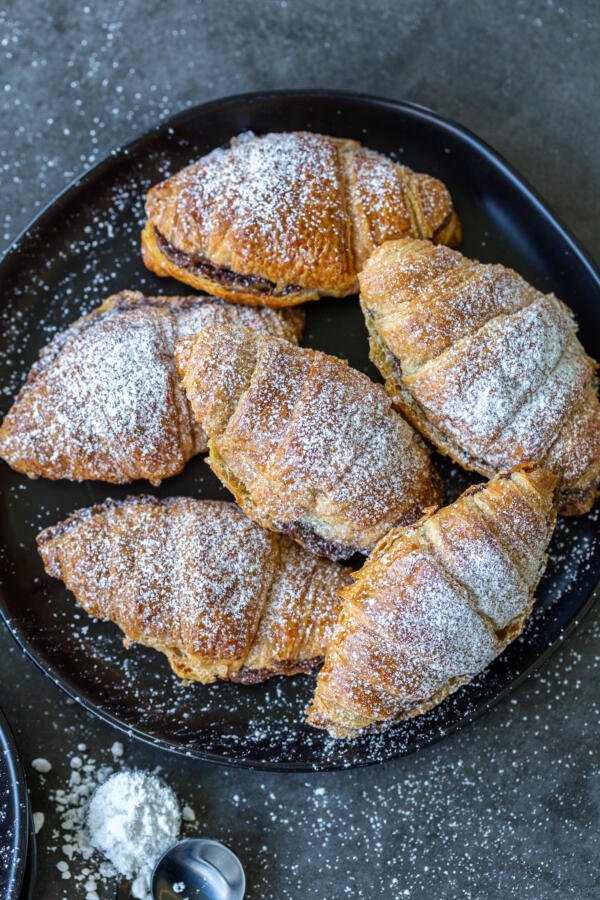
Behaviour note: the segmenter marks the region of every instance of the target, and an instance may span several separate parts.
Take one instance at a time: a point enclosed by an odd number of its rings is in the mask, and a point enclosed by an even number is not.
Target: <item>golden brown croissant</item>
[[[361,570],[354,573],[355,583],[341,591],[345,602],[328,648],[307,721],[337,737],[354,737],[364,731],[383,730],[393,723],[426,712],[485,668],[524,628],[532,607],[534,591],[545,567],[546,549],[554,529],[553,489],[557,477],[545,470],[523,467],[511,473],[500,474],[488,483],[469,488],[455,503],[423,517],[415,526],[392,530],[378,545]]]
[[[440,500],[440,482],[421,439],[393,409],[384,389],[339,359],[317,351],[295,347],[288,342],[243,327],[226,326],[204,330],[178,362],[189,401],[196,417],[209,438],[209,464],[247,514],[263,526],[286,533],[310,550],[339,560],[359,551],[366,552],[394,525],[414,521],[426,507]]]
[[[449,193],[441,182],[427,175],[419,174],[353,141],[302,132],[242,136],[232,141],[230,148],[219,148],[150,190],[146,204],[147,221],[142,236],[142,253],[146,266],[160,276],[170,275],[190,285],[238,303],[285,307],[326,296],[344,296],[357,292],[357,274],[370,252],[384,240],[405,235],[427,238],[457,246],[462,233]]]
[[[370,334],[371,357],[384,377],[393,402],[424,435],[463,466],[487,476],[529,460],[555,471],[559,478],[557,501],[559,513],[582,514],[592,508],[600,480],[600,407],[596,391],[595,364],[580,346],[571,312],[553,295],[542,295],[515,272],[500,265],[486,265],[464,258],[460,253],[425,242],[406,240],[388,243],[375,252],[360,275],[361,302]]]
[[[126,635],[126,645],[134,641],[164,652],[178,677],[206,683],[220,679],[254,684],[276,674],[292,674],[309,671],[321,660],[340,607],[339,589],[350,581],[347,568],[309,555],[288,538],[268,532],[252,522],[232,503],[181,498],[158,499],[143,495],[82,510],[38,535],[38,547],[48,574],[63,581],[81,606],[93,616],[115,622]]]
[[[107,299],[102,305],[61,333],[42,351],[25,384],[0,427],[0,455],[15,469],[31,477],[64,478],[79,481],[88,479],[119,483],[145,478],[155,484],[182,471],[189,458],[206,450],[206,437],[196,423],[180,385],[173,354],[176,340],[196,333],[209,325],[235,322],[297,341],[303,330],[303,314],[300,310],[276,311],[234,307],[212,297],[146,297],[138,292],[125,291]]]

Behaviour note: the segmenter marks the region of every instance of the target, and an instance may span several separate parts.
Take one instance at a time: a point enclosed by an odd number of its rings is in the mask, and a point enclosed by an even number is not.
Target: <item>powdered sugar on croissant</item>
[[[425,446],[409,425],[394,411],[384,389],[337,358],[241,327],[226,326],[203,331],[183,360],[178,359],[184,386],[196,418],[209,437],[209,464],[247,514],[266,527],[285,532],[310,549],[333,558],[346,558],[358,551],[367,552],[393,525],[414,521],[426,507],[440,500],[440,481],[431,464]]]
[[[93,616],[115,622],[124,632],[127,642],[138,642],[165,652],[175,673],[186,680],[208,682],[223,678],[252,684],[274,675],[310,671],[321,660],[342,602],[337,593],[350,580],[347,568],[309,555],[288,538],[266,531],[249,520],[234,504],[185,498],[158,499],[142,495],[82,510],[38,535],[38,547],[49,575],[63,580],[81,606]]]
[[[361,301],[371,338],[371,357],[385,377],[387,389],[397,406],[435,445],[465,466],[488,476],[525,461],[534,461],[555,471],[559,478],[557,495],[560,513],[577,514],[592,508],[600,480],[600,406],[596,392],[596,364],[586,355],[576,336],[576,325],[568,308],[554,296],[540,293],[515,272],[500,265],[483,265],[447,248],[408,239],[388,243],[375,252],[360,275]]]
[[[56,336],[44,350],[0,428],[0,454],[13,468],[34,478],[93,480],[121,483],[143,478],[155,483],[179,473],[194,454],[206,451],[206,437],[195,421],[179,382],[174,360],[175,341],[194,335],[209,325],[232,322],[268,331],[295,342],[301,336],[304,318],[300,310],[280,311],[235,307],[210,297],[146,297],[139,292],[125,291],[109,298],[98,308]]]
[[[392,530],[376,547],[362,569],[354,574],[355,584],[343,589],[344,607],[330,643],[307,720],[338,737],[353,737],[364,731],[385,729],[393,722],[426,712],[487,666],[523,630],[533,605],[533,594],[545,567],[547,547],[556,521],[552,500],[556,476],[544,470],[527,467],[496,476],[491,482],[468,489],[456,502],[424,517],[414,526]]]
[[[344,296],[357,290],[356,276],[370,252],[384,240],[407,234],[456,245],[460,242],[460,228],[449,193],[441,182],[427,175],[419,174],[353,141],[304,132],[276,133],[234,141],[230,147],[216,150],[149,190],[146,206],[147,222],[142,235],[143,258],[147,266],[159,275],[169,275],[234,302],[279,307],[293,305],[325,295]]]

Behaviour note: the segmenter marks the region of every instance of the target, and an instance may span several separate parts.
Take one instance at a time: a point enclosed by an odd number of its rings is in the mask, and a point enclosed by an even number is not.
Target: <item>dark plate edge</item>
[[[43,665],[27,646],[18,629],[11,627],[10,620],[0,607],[0,616],[15,641],[28,658],[57,686],[89,713],[96,716],[128,737],[133,737],[153,747],[170,751],[179,755],[221,765],[263,771],[286,772],[326,772],[370,766],[402,758],[435,745],[444,738],[470,725],[497,705],[549,660],[562,646],[566,638],[578,627],[600,598],[600,583],[590,595],[575,617],[561,630],[560,635],[508,684],[492,697],[484,701],[471,712],[467,711],[461,718],[445,728],[439,729],[433,738],[422,745],[416,743],[400,754],[392,755],[386,758],[358,760],[347,764],[336,762],[317,764],[286,762],[268,763],[250,758],[227,758],[209,751],[198,751],[186,749],[176,743],[149,735],[133,726],[124,725],[110,713],[100,709],[96,705],[79,694],[76,687],[71,687],[70,680],[60,676],[53,665]],[[461,690],[468,690],[467,684]]]
[[[111,151],[101,160],[77,176],[40,210],[9,245],[0,259],[0,269],[9,266],[20,250],[20,245],[34,228],[42,226],[46,218],[74,192],[76,196],[104,172],[132,153],[154,133],[166,130],[204,111],[244,102],[250,104],[265,100],[286,98],[351,100],[412,112],[455,133],[488,157],[535,207],[537,211],[560,235],[600,289],[600,270],[585,249],[525,178],[500,154],[474,133],[460,124],[417,103],[362,93],[324,89],[296,89],[247,92],[216,99],[192,106],[147,129],[125,144]],[[495,695],[436,735],[424,745],[415,744],[400,754],[381,759],[358,760],[345,764],[338,762],[314,764],[284,762],[270,763],[249,758],[226,758],[208,751],[188,750],[165,739],[152,737],[133,726],[125,725],[87,699],[83,698],[53,666],[42,664],[27,645],[27,638],[15,627],[1,606],[0,616],[14,639],[29,659],[60,688],[89,712],[128,736],[133,736],[151,746],[207,762],[262,771],[321,772],[374,765],[414,753],[469,725],[491,709],[512,692],[555,653],[564,640],[585,617],[600,596],[600,583],[557,638],[525,669]]]
[[[560,233],[600,287],[600,269],[589,252],[525,177],[489,144],[472,131],[453,120],[417,103],[358,92],[323,89],[294,89],[247,92],[216,99],[189,107],[138,134],[133,139],[109,152],[104,158],[83,171],[55,195],[21,230],[8,246],[0,258],[0,267],[10,263],[10,258],[32,228],[42,224],[45,217],[73,191],[78,192],[82,190],[121,157],[128,156],[153,133],[158,133],[197,115],[201,111],[242,102],[252,103],[264,100],[288,98],[318,99],[323,98],[360,101],[401,110],[408,110],[444,127],[465,138],[498,165],[516,186],[529,197],[540,214]]]
[[[7,750],[5,756],[9,770],[11,781],[12,792],[16,810],[15,829],[16,842],[19,850],[19,855],[17,863],[13,868],[12,879],[9,885],[9,891],[6,900],[20,900],[25,882],[26,870],[29,864],[32,851],[33,824],[27,787],[25,773],[13,732],[6,718],[0,708],[0,751]]]

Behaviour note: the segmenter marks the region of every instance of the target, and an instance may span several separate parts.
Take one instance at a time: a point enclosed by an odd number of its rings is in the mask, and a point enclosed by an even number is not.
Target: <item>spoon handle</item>
[[[130,894],[132,883],[130,880],[122,879],[118,887],[116,896],[116,900],[130,900]]]

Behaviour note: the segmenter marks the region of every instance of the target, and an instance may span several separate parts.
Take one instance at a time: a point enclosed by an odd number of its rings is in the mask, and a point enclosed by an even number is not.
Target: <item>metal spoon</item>
[[[153,900],[178,900],[182,897],[187,897],[191,900],[243,900],[245,892],[245,876],[241,862],[231,850],[219,841],[200,838],[184,840],[176,844],[164,853],[155,866],[152,882]],[[177,893],[173,889],[173,885],[185,884],[185,889]]]
[[[130,900],[130,890],[131,892],[132,881],[127,879],[122,879],[119,884],[117,890],[116,900]]]

